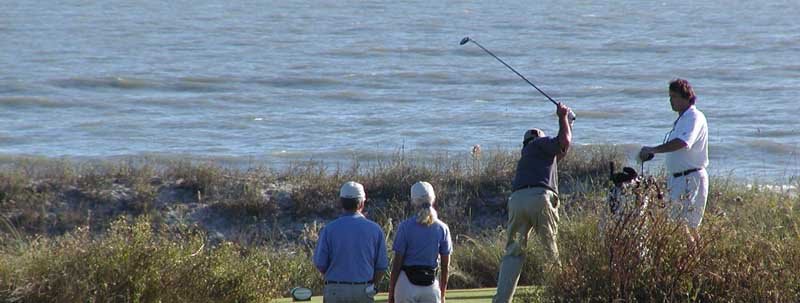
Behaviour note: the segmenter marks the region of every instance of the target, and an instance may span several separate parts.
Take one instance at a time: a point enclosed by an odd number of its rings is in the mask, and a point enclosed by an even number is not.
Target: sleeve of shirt
[[[689,115],[679,120],[675,126],[675,131],[676,133],[675,138],[679,139],[685,142],[688,146],[692,146],[698,138],[701,130],[702,125],[702,121],[695,115]]]
[[[379,238],[377,248],[377,255],[376,253],[377,258],[375,266],[375,271],[386,271],[388,268],[388,261],[387,250],[385,240],[385,235],[382,230],[378,227]]]
[[[326,271],[328,266],[329,250],[327,243],[326,229],[324,227],[321,232],[319,237],[317,246],[314,253],[313,260],[315,267],[322,272]]]
[[[558,155],[561,151],[561,147],[558,141],[557,137],[547,137],[540,140],[536,140],[536,144],[541,150],[550,155]]]
[[[443,225],[443,230],[444,234],[439,244],[439,253],[442,255],[450,255],[452,252],[452,241],[450,233],[449,228],[447,225]]]
[[[406,235],[404,224],[401,223],[398,227],[393,244],[393,251],[401,255],[405,255],[406,249],[407,248]]]

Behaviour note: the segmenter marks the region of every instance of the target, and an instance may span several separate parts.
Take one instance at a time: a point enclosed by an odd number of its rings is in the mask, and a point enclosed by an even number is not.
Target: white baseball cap
[[[435,193],[433,187],[430,183],[423,181],[419,181],[414,184],[411,188],[411,200],[412,204],[417,206],[422,204],[427,203],[433,204],[436,198]]]
[[[350,198],[365,199],[366,197],[363,185],[359,183],[352,181],[348,181],[341,186],[340,193],[340,197],[345,198]]]

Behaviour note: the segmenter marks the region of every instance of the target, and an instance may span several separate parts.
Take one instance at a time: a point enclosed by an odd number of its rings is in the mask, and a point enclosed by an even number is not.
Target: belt
[[[525,189],[534,188],[541,188],[553,191],[548,187],[540,185],[525,185],[514,189],[512,192],[514,192]]]
[[[673,177],[676,178],[683,176],[689,175],[690,174],[701,170],[704,168],[693,168],[684,171],[672,174]]]
[[[364,285],[373,283],[372,281],[360,282],[355,282],[337,281],[325,281],[325,284],[336,284],[355,285]]]

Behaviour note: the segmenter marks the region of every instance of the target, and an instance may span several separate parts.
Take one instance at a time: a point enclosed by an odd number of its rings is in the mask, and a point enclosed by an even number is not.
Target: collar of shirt
[[[363,214],[357,211],[352,212],[348,211],[345,211],[344,213],[339,216],[342,217],[350,217],[355,218],[364,217]]]

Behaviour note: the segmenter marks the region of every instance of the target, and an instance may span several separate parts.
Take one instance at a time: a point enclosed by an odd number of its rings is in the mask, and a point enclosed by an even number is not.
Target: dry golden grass
[[[516,164],[517,152],[483,150],[478,156],[440,156],[423,158],[401,152],[387,160],[356,161],[344,167],[315,162],[293,164],[280,170],[267,168],[234,168],[208,163],[141,161],[86,163],[22,158],[0,168],[0,301],[17,302],[47,301],[56,302],[115,301],[157,302],[265,302],[284,295],[292,287],[302,285],[321,292],[321,279],[309,259],[321,227],[338,213],[336,198],[340,184],[348,179],[364,183],[368,194],[368,216],[385,228],[389,242],[396,224],[411,213],[407,204],[408,188],[419,179],[431,182],[437,189],[439,216],[450,225],[456,245],[452,261],[451,288],[494,287],[499,259],[503,252],[505,204]],[[800,208],[797,196],[713,177],[706,216],[694,242],[688,242],[686,228],[666,218],[658,203],[652,203],[646,218],[627,218],[600,231],[597,224],[605,214],[606,167],[609,161],[620,163],[621,156],[611,149],[586,149],[574,151],[560,166],[562,201],[559,241],[563,265],[561,272],[543,275],[544,253],[535,240],[531,242],[520,284],[544,286],[534,301],[764,301],[795,302],[800,300],[800,242]],[[186,218],[174,219],[171,212],[189,205],[206,205],[211,218],[222,220],[232,232],[219,237],[207,234],[206,226]],[[289,223],[300,226],[294,235],[287,230]],[[378,285],[385,291],[386,280]]]

